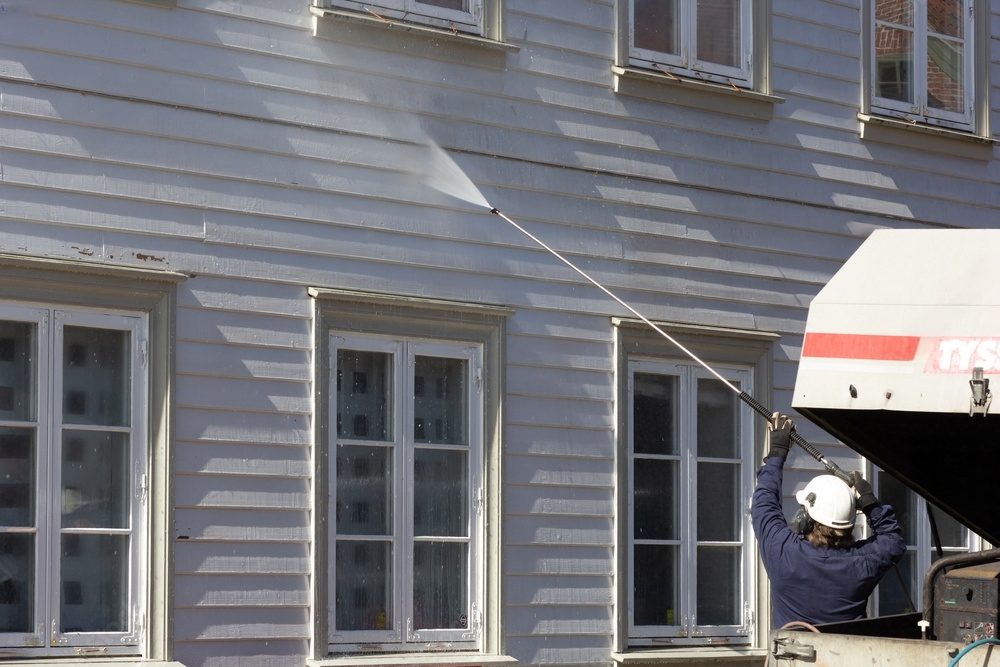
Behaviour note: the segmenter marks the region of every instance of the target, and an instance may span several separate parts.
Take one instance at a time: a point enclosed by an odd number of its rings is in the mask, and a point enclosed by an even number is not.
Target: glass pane
[[[336,544],[336,603],[335,622],[337,631],[366,630],[385,630],[394,628],[391,597],[392,581],[392,548],[388,542],[370,542],[338,540]]]
[[[879,615],[885,615],[906,613],[914,610],[911,601],[913,586],[912,579],[916,554],[912,551],[907,551],[901,560],[880,581],[878,588]]]
[[[0,633],[11,632],[31,633],[33,620],[34,578],[34,535],[26,534],[0,534]]]
[[[700,61],[720,64],[732,67],[740,67],[740,0],[697,0],[697,56]]]
[[[342,535],[390,535],[392,523],[392,449],[387,447],[337,446],[336,499],[336,533]]]
[[[947,36],[961,38],[964,31],[963,10],[964,0],[937,0],[927,3],[927,27],[929,32]]]
[[[459,11],[468,11],[466,4],[466,0],[418,0],[419,4],[429,5]]]
[[[698,495],[697,499],[698,517],[698,539],[702,541],[741,541],[740,520],[741,514],[740,509],[742,500],[739,485],[739,466],[734,464],[700,462],[698,466]]]
[[[679,461],[635,458],[634,463],[634,538],[639,539],[657,539],[666,540],[679,539]]]
[[[697,578],[697,625],[741,625],[741,570],[740,565],[742,549],[738,547],[713,547],[698,547]]]
[[[35,502],[35,446],[33,429],[24,429],[0,427],[0,526],[8,526],[27,527],[34,526]]]
[[[679,453],[676,434],[677,414],[679,404],[678,391],[678,380],[677,376],[641,373],[635,373],[633,377],[633,449],[634,453],[667,455]]]
[[[413,616],[415,629],[437,628],[441,629],[450,628],[465,629],[469,627],[467,594],[468,586],[467,543],[415,542],[413,555],[414,569],[414,601]]]
[[[418,536],[440,536],[463,537],[468,536],[469,481],[467,456],[466,452],[417,449],[414,454],[414,505],[413,510],[414,534]]]
[[[928,511],[933,513],[933,517],[935,521],[942,547],[944,548],[953,547],[964,548],[967,544],[967,530],[962,524],[942,510],[928,503]],[[932,536],[931,548],[934,549],[933,538]]]
[[[35,419],[33,369],[35,358],[35,325],[30,323],[8,322],[0,322],[0,419],[15,421],[30,421]]]
[[[907,545],[916,546],[918,524],[915,510],[916,496],[900,482],[883,471],[877,473],[878,479],[877,496],[883,502],[892,506],[902,529]]]
[[[738,396],[718,380],[701,378],[697,381],[698,390],[697,419],[698,455],[702,457],[739,458],[739,439],[738,417],[739,401]],[[740,389],[739,384],[734,382],[734,386]]]
[[[129,536],[119,535],[63,534],[62,539],[60,620],[62,632],[123,632],[128,629],[129,561]]]
[[[676,0],[634,0],[633,26],[635,47],[667,54],[679,55],[679,23],[678,8]]]
[[[393,440],[391,417],[392,409],[391,389],[392,385],[392,355],[387,353],[338,350],[336,387],[337,399],[337,436],[342,438],[382,441]]]
[[[929,107],[956,113],[964,113],[964,43],[932,37],[928,39],[927,99]]]
[[[415,361],[413,393],[414,397],[414,427],[413,438],[416,442],[452,444],[468,444],[467,427],[468,400],[467,395],[467,360],[417,356]]]
[[[876,20],[903,26],[913,26],[913,0],[877,0],[875,10]]]
[[[66,430],[63,434],[62,467],[62,507],[63,527],[129,528],[130,507],[130,476],[128,435],[123,433],[104,433]]]
[[[913,55],[912,34],[908,31],[881,26],[876,28],[876,90],[879,97],[910,103],[913,103],[913,76],[912,61]]]
[[[662,545],[635,545],[634,550],[634,625],[639,626],[677,625],[681,623],[678,595],[679,584],[678,557],[679,547]]]
[[[127,332],[67,326],[64,329],[63,352],[63,419],[64,423],[125,426],[130,425],[130,352]]]

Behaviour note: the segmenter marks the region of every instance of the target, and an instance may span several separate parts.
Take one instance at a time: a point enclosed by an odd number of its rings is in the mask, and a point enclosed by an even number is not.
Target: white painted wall
[[[614,404],[612,315],[626,314],[496,217],[421,190],[395,172],[401,146],[383,139],[416,122],[457,158],[492,203],[558,248],[651,318],[776,332],[774,407],[788,406],[808,302],[872,228],[996,225],[1000,166],[989,148],[971,157],[952,154],[941,139],[916,148],[859,139],[860,13],[858,0],[772,0],[773,93],[786,99],[758,118],[703,109],[694,98],[681,105],[612,91],[614,6],[611,0],[505,0],[504,34],[517,50],[494,50],[324,21],[316,38],[306,0],[181,0],[167,8],[126,0],[1,0],[0,22],[0,252],[169,269],[193,275],[178,288],[175,474],[175,657],[190,666],[300,665],[309,638],[313,340],[309,286],[370,290],[512,306],[506,345],[504,554],[506,652],[526,664],[608,664],[614,624]],[[847,468],[855,458],[812,427],[802,433]],[[802,478],[813,465],[801,454],[792,460]]]

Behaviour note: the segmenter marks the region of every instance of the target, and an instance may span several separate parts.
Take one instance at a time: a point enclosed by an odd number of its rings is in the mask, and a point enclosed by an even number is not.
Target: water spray
[[[668,333],[543,241],[489,203],[480,191],[444,150],[429,140],[426,147],[431,151],[425,165],[431,168],[422,170],[422,178],[425,184],[443,193],[476,206],[485,208],[521,232],[535,243],[558,259],[658,333],[722,383],[756,412],[770,422],[773,417],[773,412],[745,391],[738,388]],[[852,485],[853,478],[833,462],[829,460],[815,447],[797,433],[792,431],[790,440],[801,447],[830,473]]]

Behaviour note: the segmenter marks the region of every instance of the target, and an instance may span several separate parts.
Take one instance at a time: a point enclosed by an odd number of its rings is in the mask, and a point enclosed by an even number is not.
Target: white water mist
[[[428,157],[422,173],[424,184],[444,194],[476,206],[481,206],[488,209],[493,208],[475,184],[446,152],[429,138],[426,145]]]

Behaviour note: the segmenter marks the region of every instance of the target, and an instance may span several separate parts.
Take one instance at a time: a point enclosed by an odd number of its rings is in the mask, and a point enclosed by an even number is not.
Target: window
[[[361,2],[354,0],[327,0],[327,5],[332,8],[340,8],[362,13],[377,18],[389,19],[410,22],[448,30],[484,35],[484,18],[488,12],[492,0],[374,0],[370,2]]]
[[[685,364],[642,359],[629,362],[629,468],[629,638],[636,644],[663,638],[688,639],[699,643],[710,637],[748,637],[753,555],[745,507],[752,487],[750,454],[753,450],[751,413],[734,392],[702,368]],[[741,390],[750,390],[750,374],[746,369],[726,368],[719,372]]]
[[[907,545],[907,552],[894,570],[883,578],[873,598],[874,610],[877,615],[899,614],[920,610],[923,574],[938,557],[934,535],[936,529],[944,556],[978,550],[981,546],[979,538],[960,523],[931,504],[884,471],[875,470],[875,491],[880,500],[892,506],[902,527]]]
[[[753,86],[753,0],[628,0],[628,60],[631,65],[722,83],[748,87]]]
[[[317,529],[325,537],[326,583],[319,602],[327,610],[324,621],[327,653],[410,653],[430,650],[474,653],[478,664],[499,653],[499,598],[498,475],[499,447],[499,351],[503,309],[388,297],[329,291],[319,294],[325,344],[327,398],[321,436],[328,443],[325,464],[326,519]]]
[[[974,124],[974,102],[977,87],[976,64],[978,60],[973,11],[975,0],[871,0],[871,22],[873,30],[869,48],[872,110],[876,113],[961,129],[972,129]]]
[[[167,659],[165,620],[167,613],[167,467],[170,420],[168,371],[173,285],[180,276],[152,271],[111,269],[26,258],[0,257],[0,600],[0,654],[33,658],[130,655],[150,662]]]

